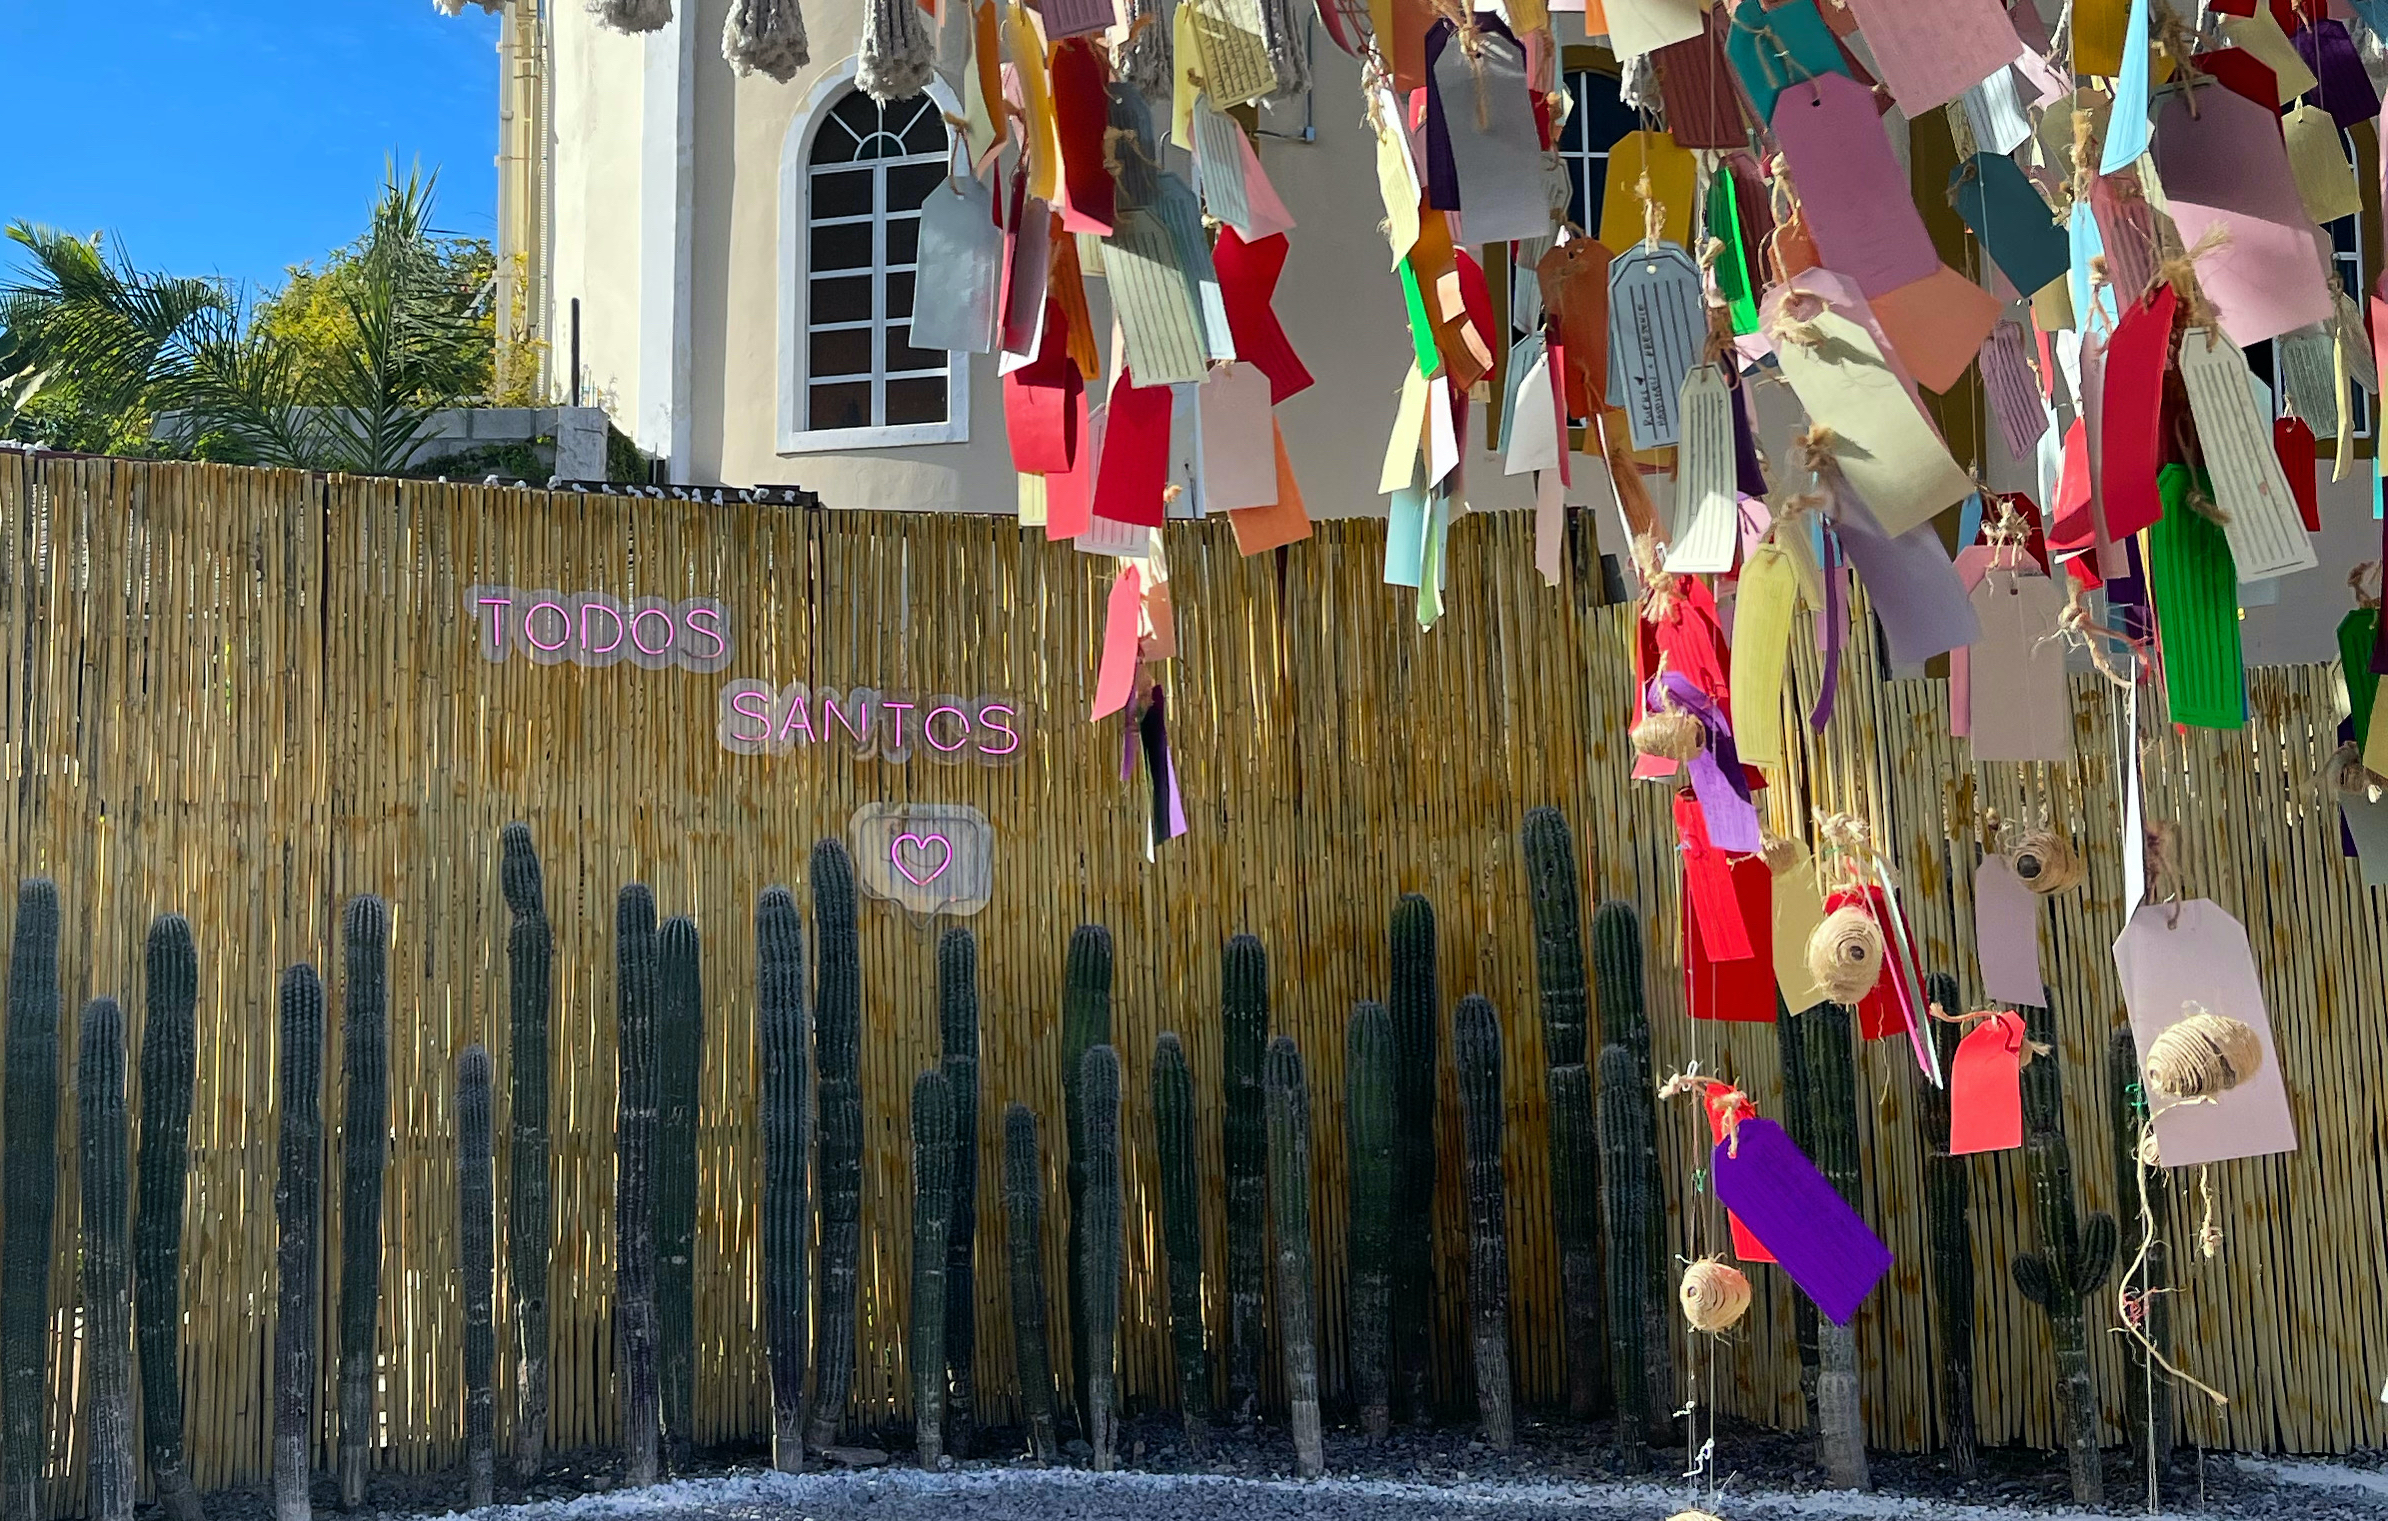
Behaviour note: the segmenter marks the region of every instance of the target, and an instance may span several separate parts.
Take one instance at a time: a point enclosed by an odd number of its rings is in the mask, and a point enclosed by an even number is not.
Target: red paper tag
[[[1775,1258],[1737,1216],[1727,1211],[1735,1259],[1747,1263],[1774,1263]],[[1711,1080],[1704,1086],[1703,1101],[1712,1133],[1712,1144],[1724,1142],[1725,1133],[1723,1097],[1734,1090],[1726,1083]],[[1755,1115],[1755,1105],[1744,1096],[1739,1117],[1745,1119]]]
[[[1705,820],[1695,796],[1686,789],[1674,797],[1676,826],[1682,845],[1682,909],[1686,1010],[1690,1018],[1762,1023],[1776,1018],[1777,1003],[1773,964],[1772,875],[1762,858],[1753,856],[1734,861],[1710,843]]]
[[[2167,284],[2149,301],[2134,304],[2122,317],[2108,346],[2104,368],[2098,461],[2107,536],[2120,542],[2154,523],[2163,513],[2155,481],[2165,453],[2162,420],[2163,378],[2170,346],[2176,297]]]
[[[2050,532],[2053,547],[2061,552],[2088,548],[2095,531],[2090,512],[2091,490],[2089,448],[2085,421],[2077,418],[2069,427],[2064,440],[2062,464],[2054,506],[2054,519]]]
[[[2278,98],[2277,77],[2274,71],[2243,49],[2233,47],[2200,52],[2195,55],[2196,66],[2225,88],[2270,109],[2276,109]],[[2230,12],[2230,0],[2217,0],[2212,9],[2223,13],[2253,14],[2253,0],[2237,0],[2248,8],[2243,12]]]
[[[2274,426],[2274,446],[2306,530],[2318,533],[2320,529],[2316,472],[2316,439],[2310,427],[2298,417],[2284,416],[2276,419]]]
[[[1137,386],[1124,367],[1110,394],[1093,499],[1092,515],[1125,524],[1158,528],[1163,523],[1173,396],[1169,385]]]
[[[1292,347],[1273,308],[1273,295],[1289,251],[1288,239],[1280,232],[1247,244],[1232,228],[1222,227],[1213,256],[1223,304],[1238,357],[1259,367],[1270,379],[1272,404],[1279,404],[1313,384],[1315,380]]]
[[[1104,161],[1103,149],[1110,116],[1105,63],[1087,38],[1072,37],[1055,44],[1050,70],[1052,101],[1063,172],[1061,213],[1064,231],[1108,235],[1114,228],[1116,184]]]
[[[2023,1015],[2000,1011],[1979,1024],[1958,1044],[1947,1079],[1951,1114],[1950,1154],[1963,1155],[2020,1148],[2024,1141],[2019,1076],[2026,1026]]]

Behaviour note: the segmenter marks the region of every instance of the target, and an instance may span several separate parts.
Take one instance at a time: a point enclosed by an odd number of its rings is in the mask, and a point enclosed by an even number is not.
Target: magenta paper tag
[[[1775,1122],[1762,1118],[1742,1119],[1731,1138],[1715,1147],[1711,1163],[1716,1196],[1770,1252],[1793,1280],[1835,1324],[1846,1325],[1895,1259],[1889,1250]]]

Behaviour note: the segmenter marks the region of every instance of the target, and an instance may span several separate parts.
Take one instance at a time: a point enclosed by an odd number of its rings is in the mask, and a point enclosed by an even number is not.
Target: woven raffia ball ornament
[[[2085,869],[2078,852],[2066,837],[2047,827],[2021,830],[2004,854],[2017,879],[2036,894],[2051,896],[2076,886],[2084,879]]]
[[[2213,1097],[2233,1089],[2253,1075],[2263,1065],[2262,1041],[2253,1027],[2241,1020],[2199,1009],[2161,1033],[2150,1046],[2146,1060],[2146,1076],[2149,1086],[2173,1098],[2187,1099]]]
[[[1880,978],[1886,949],[1881,929],[1863,909],[1847,905],[1830,913],[1811,934],[1807,950],[1808,970],[1817,987],[1830,1002],[1854,1005],[1872,991]]]
[[[1686,1270],[1680,1284],[1680,1301],[1687,1320],[1694,1330],[1711,1333],[1723,1332],[1739,1321],[1747,1311],[1752,1299],[1752,1287],[1743,1273],[1713,1256],[1691,1264]]]
[[[1631,743],[1638,753],[1678,762],[1687,762],[1701,753],[1706,743],[1705,729],[1699,719],[1690,713],[1670,708],[1653,711],[1635,723],[1631,732]]]
[[[588,0],[587,10],[601,25],[618,32],[635,35],[659,30],[671,22],[673,13],[671,0]]]

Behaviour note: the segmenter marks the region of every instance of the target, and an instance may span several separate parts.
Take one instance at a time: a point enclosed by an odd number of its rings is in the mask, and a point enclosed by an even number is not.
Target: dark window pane
[[[917,213],[899,219],[891,217],[885,225],[887,265],[908,265],[916,262],[919,234]]]
[[[809,339],[810,351],[809,373],[814,379],[857,375],[868,376],[873,372],[872,329],[866,327],[813,332]]]
[[[905,153],[912,154],[947,151],[949,144],[948,131],[941,112],[932,100],[922,96],[915,107],[907,103],[898,103],[887,112],[889,129],[895,131],[898,120],[906,123],[900,130]]]
[[[889,274],[886,278],[886,305],[885,314],[889,320],[908,318],[912,312],[915,275],[910,271]]]
[[[886,383],[887,424],[891,425],[942,422],[947,416],[946,378],[940,376],[890,381]]]
[[[870,215],[873,209],[875,176],[872,170],[866,168],[814,173],[811,178],[810,217],[820,219]]]
[[[851,129],[855,139],[866,138],[879,130],[881,123],[881,109],[866,95],[857,90],[851,90],[838,101],[831,114],[833,119]]]
[[[866,427],[871,425],[871,384],[867,380],[813,386],[810,398],[810,427],[816,429],[837,429]]]
[[[941,369],[947,364],[946,351],[914,349],[909,344],[909,326],[889,327],[887,334],[886,372],[890,374],[914,370]]]
[[[1580,159],[1570,159],[1568,163],[1572,186],[1570,217],[1577,226],[1596,235],[1598,218],[1592,209],[1605,189],[1604,163],[1598,159],[1587,163]]]
[[[943,163],[892,165],[885,170],[887,182],[887,209],[892,212],[917,210],[947,173]]]
[[[872,224],[865,223],[812,227],[810,263],[813,270],[825,272],[870,267],[873,261]]]
[[[869,320],[873,315],[871,307],[871,278],[866,275],[813,280],[811,287],[811,303],[807,317],[814,323],[830,323]]]
[[[1577,97],[1576,114],[1581,116],[1583,136],[1580,145],[1587,151],[1604,152],[1629,133],[1639,129],[1638,115],[1621,102],[1617,77],[1603,73],[1586,71],[1571,75]]]
[[[855,131],[833,114],[831,118],[823,122],[816,132],[809,161],[816,166],[849,163],[856,158],[859,139]]]

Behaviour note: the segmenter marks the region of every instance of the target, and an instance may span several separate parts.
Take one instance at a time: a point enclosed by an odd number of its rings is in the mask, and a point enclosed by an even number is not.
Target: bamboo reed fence
[[[1515,842],[1526,809],[1555,802],[1573,823],[1591,890],[1643,907],[1660,1070],[1697,1058],[1780,1112],[1773,1032],[1682,1020],[1673,837],[1663,789],[1627,780],[1630,623],[1598,600],[1581,533],[1560,588],[1539,583],[1524,517],[1474,515],[1454,527],[1450,613],[1424,634],[1380,582],[1381,523],[1332,523],[1284,554],[1242,561],[1223,525],[1172,525],[1168,540],[1181,653],[1166,675],[1190,833],[1145,861],[1143,780],[1121,781],[1119,722],[1087,723],[1109,564],[984,517],[847,514],[184,466],[0,457],[0,713],[6,720],[0,847],[14,875],[58,880],[66,1007],[103,992],[138,998],[141,935],[158,910],[191,917],[202,971],[182,1345],[191,1471],[205,1489],[267,1474],[273,1301],[274,976],[300,959],[336,978],[337,909],[358,891],[389,900],[392,1139],[385,1207],[378,1462],[410,1472],[453,1464],[462,1448],[461,1306],[455,1271],[453,1064],[474,1040],[495,1053],[500,1146],[509,1132],[500,826],[527,819],[542,854],[556,941],[552,1446],[611,1440],[612,896],[634,878],[704,931],[707,993],[697,1285],[699,1439],[757,1438],[769,1424],[758,1324],[752,906],[865,802],[969,803],[993,821],[994,898],[981,916],[983,1179],[997,1178],[1003,1103],[1022,1099],[1045,1117],[1047,1192],[1058,1213],[1061,949],[1076,923],[1114,930],[1128,1232],[1121,1386],[1131,1400],[1171,1397],[1147,1063],[1160,1030],[1180,1031],[1196,1076],[1212,1333],[1224,1336],[1218,998],[1221,942],[1248,929],[1269,946],[1275,1027],[1301,1041],[1315,1087],[1322,1361],[1330,1396],[1343,1379],[1342,1021],[1387,985],[1386,921],[1399,892],[1424,891],[1438,910],[1444,1007],[1477,990],[1498,1004],[1507,1036],[1513,1353],[1524,1399],[1551,1401],[1563,1387],[1530,925]],[[2181,821],[2187,882],[2249,922],[2303,1143],[2294,1155],[2216,1168],[2228,1249],[2188,1269],[2177,1319],[2183,1362],[2234,1396],[2225,1411],[2184,1403],[2188,1437],[2228,1448],[2333,1451],[2388,1440],[2381,1087],[2388,1014],[2382,902],[2338,851],[2336,816],[2311,789],[2340,711],[2331,668],[2257,671],[2244,731],[2143,734],[2148,816]],[[2107,946],[2119,928],[2114,696],[2092,676],[2077,678],[2075,763],[1975,766],[1948,731],[1941,683],[1887,678],[1860,638],[1831,727],[1791,755],[1768,795],[1779,825],[1834,807],[1867,815],[1895,853],[1926,961],[1972,991],[1970,877],[1982,811],[2047,808],[2085,844],[2089,889],[2052,906],[2045,945],[2079,1193],[2112,1209],[2103,1046],[2122,1011]],[[864,905],[864,1234],[854,1421],[902,1420],[908,1236],[905,1092],[936,1051],[932,922]],[[1912,1062],[1899,1042],[1863,1051],[1865,1210],[1900,1259],[1860,1319],[1870,1440],[1911,1450],[1939,1440]],[[719,686],[740,678],[1008,695],[1024,709],[1024,752],[1008,767],[891,765],[832,747],[740,757],[715,740]],[[466,589],[487,583],[726,601],[738,654],[719,675],[480,659]],[[1977,1400],[1984,1441],[2052,1444],[2050,1351],[2005,1268],[2035,1234],[2018,1159],[1976,1164]],[[1688,1364],[1703,1399],[1780,1426],[1801,1420],[1789,1287],[1766,1268],[1743,1332]],[[61,1105],[50,1396],[53,1512],[76,1512],[82,1477],[72,1102]],[[1439,1078],[1435,1387],[1468,1399],[1458,1101],[1448,1063]],[[987,1419],[1007,1418],[1013,1359],[1000,1263],[1002,1211],[981,1207],[978,1363]],[[1705,1128],[1672,1104],[1661,1119],[1676,1248],[1706,1250],[1722,1222],[1692,1207]],[[2090,1307],[2110,1440],[2119,1433],[2121,1363],[2109,1294]],[[1065,1283],[1057,1219],[1044,1242],[1048,1283]],[[1800,655],[1793,700],[1813,698],[1817,662]],[[326,1209],[323,1254],[337,1261],[339,1211]],[[333,1060],[324,1113],[342,1113]]]

